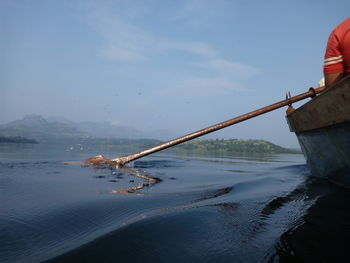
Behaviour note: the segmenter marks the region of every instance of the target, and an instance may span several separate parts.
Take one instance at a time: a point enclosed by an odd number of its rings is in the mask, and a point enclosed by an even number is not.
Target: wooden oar
[[[87,165],[109,165],[113,166],[120,167],[134,160],[138,159],[142,157],[165,149],[190,140],[232,125],[246,120],[263,114],[291,104],[304,99],[315,96],[325,90],[325,87],[321,87],[316,89],[310,88],[308,92],[303,93],[292,97],[288,95],[286,99],[270,105],[248,113],[239,116],[217,124],[211,126],[186,135],[173,140],[171,140],[160,145],[129,155],[110,159],[106,159],[105,157],[101,155],[94,157],[88,159],[83,162]]]

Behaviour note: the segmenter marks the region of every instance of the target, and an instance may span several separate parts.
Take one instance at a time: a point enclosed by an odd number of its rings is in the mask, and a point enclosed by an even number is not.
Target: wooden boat
[[[329,178],[330,180],[347,187],[350,187],[350,75],[331,88],[325,91],[286,116],[291,131],[295,133],[312,174]]]

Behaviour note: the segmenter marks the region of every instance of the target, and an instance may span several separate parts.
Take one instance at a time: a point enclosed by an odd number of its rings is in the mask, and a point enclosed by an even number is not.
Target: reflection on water
[[[110,157],[116,157],[124,154],[83,145],[79,148],[71,144],[42,145],[0,145],[0,190],[1,194],[0,235],[0,262],[38,262],[48,260],[52,262],[263,262],[311,261],[316,257],[318,262],[345,262],[346,238],[350,233],[349,191],[332,185],[327,182],[309,176],[302,155],[285,155],[217,157],[180,156],[167,153],[146,157],[123,169],[83,167],[79,165],[62,165],[66,161],[79,161],[102,153]]]
[[[125,167],[120,167],[117,169],[115,169],[119,171],[114,171],[111,173],[118,176],[115,178],[121,178],[121,174],[126,173],[127,173],[141,179],[145,180],[147,182],[141,182],[134,186],[129,187],[125,189],[114,189],[109,193],[116,194],[128,194],[135,193],[145,188],[145,187],[149,188],[162,181],[160,178],[150,176],[140,170],[131,168],[124,166]],[[135,180],[131,180],[132,183]]]

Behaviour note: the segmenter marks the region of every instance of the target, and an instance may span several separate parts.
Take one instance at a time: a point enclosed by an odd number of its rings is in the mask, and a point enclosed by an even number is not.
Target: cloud
[[[173,50],[182,51],[200,56],[209,57],[214,57],[218,55],[216,50],[212,48],[208,45],[204,43],[198,42],[188,42],[178,41],[162,40],[161,43],[160,47],[165,50]]]
[[[193,93],[211,94],[226,93],[242,89],[237,80],[250,77],[256,74],[259,70],[249,65],[235,61],[222,58],[222,54],[215,48],[207,43],[199,41],[187,41],[183,39],[167,37],[144,27],[135,16],[130,17],[124,14],[118,9],[99,4],[95,4],[93,8],[90,8],[90,23],[97,33],[102,36],[103,43],[100,47],[100,53],[104,58],[112,60],[118,63],[137,63],[146,65],[149,73],[152,66],[158,77],[163,69],[163,58],[165,54],[167,58],[178,60],[177,62],[182,68],[177,72],[172,73],[178,77],[173,84],[167,85],[167,90],[182,90],[182,87],[186,87],[187,91],[192,88]],[[196,1],[190,1],[184,12],[192,12],[200,2]],[[178,56],[178,51],[187,54],[186,56]],[[181,76],[180,70],[188,73]]]
[[[145,57],[139,52],[130,48],[123,47],[111,44],[110,45],[103,48],[100,52],[100,54],[104,57],[108,59],[115,60],[132,61],[145,59]]]
[[[131,24],[131,22],[127,23],[123,18],[113,13],[111,9],[105,8],[98,8],[92,11],[90,23],[97,33],[103,37],[105,43],[102,47],[100,53],[106,58],[114,60],[130,61],[143,60],[150,57],[155,54],[159,55],[165,52],[180,51],[201,57],[216,57],[218,52],[207,44],[206,43],[190,41],[181,41],[170,39],[155,35]]]
[[[235,82],[232,80],[224,78],[192,78],[184,81],[178,86],[179,90],[186,91],[186,90],[190,90],[196,94],[203,95],[211,94],[215,93],[220,95],[230,93],[230,92],[239,90],[239,84]]]
[[[236,8],[235,7],[237,1],[231,0],[218,0],[214,1],[210,0],[187,0],[181,2],[183,7],[175,12],[174,21],[180,21],[193,28],[209,28],[213,26],[213,21],[216,21],[227,18],[231,18],[235,13]]]
[[[260,71],[256,68],[242,63],[226,60],[218,57],[216,57],[200,65],[203,67],[215,69],[223,75],[228,76],[250,77],[256,74]]]
[[[119,126],[123,125],[123,122],[119,120],[114,120],[110,121],[111,125],[114,126]]]
[[[116,14],[114,14],[112,9],[104,6],[94,5],[89,10],[89,23],[92,27],[102,38],[104,43],[101,47],[100,53],[106,58],[114,60],[121,60],[123,61],[128,60],[133,61],[145,58],[144,54],[148,52],[153,45],[155,40],[142,30],[125,21],[121,17]]]

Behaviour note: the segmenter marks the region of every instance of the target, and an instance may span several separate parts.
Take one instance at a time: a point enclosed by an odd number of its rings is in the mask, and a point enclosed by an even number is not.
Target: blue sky
[[[293,0],[251,1],[235,0],[186,0],[172,1],[168,0],[78,1],[0,0],[0,124],[20,118],[27,114],[41,114],[45,116],[61,116],[74,121],[110,121],[117,125],[131,126],[141,130],[167,129],[180,136],[284,99],[287,90],[295,95],[315,86],[321,77],[324,51],[329,33],[339,23],[349,16],[350,1]],[[264,139],[288,147],[297,147],[297,141],[285,122],[284,108],[215,133],[210,137],[252,139]]]

